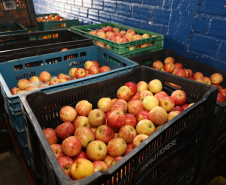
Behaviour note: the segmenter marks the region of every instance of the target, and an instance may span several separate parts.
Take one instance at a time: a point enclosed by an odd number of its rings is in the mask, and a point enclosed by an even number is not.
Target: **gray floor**
[[[20,158],[15,152],[14,150],[10,151],[7,151],[3,153],[0,154],[0,185],[31,185],[28,176],[21,159]]]

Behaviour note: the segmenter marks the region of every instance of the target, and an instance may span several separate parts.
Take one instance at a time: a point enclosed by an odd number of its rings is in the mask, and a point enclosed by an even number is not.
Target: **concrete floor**
[[[0,185],[31,185],[30,181],[21,158],[22,157],[18,156],[14,150],[10,150],[0,154]]]

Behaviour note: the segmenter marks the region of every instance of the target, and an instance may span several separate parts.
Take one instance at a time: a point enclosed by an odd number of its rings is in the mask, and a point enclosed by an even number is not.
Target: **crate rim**
[[[83,184],[83,180],[84,181],[92,184],[93,178],[98,178],[102,177],[103,178],[116,172],[118,168],[128,161],[132,159],[132,156],[138,153],[140,149],[144,147],[153,139],[157,136],[164,130],[171,126],[174,122],[174,121],[179,119],[191,109],[194,107],[197,107],[205,101],[209,95],[211,93],[217,90],[217,87],[211,87],[207,85],[203,84],[201,85],[205,86],[210,87],[208,92],[205,93],[202,99],[198,100],[195,104],[184,111],[176,117],[171,120],[165,124],[135,148],[129,153],[125,156],[113,166],[106,171],[105,172],[101,172],[99,171],[85,178],[77,181],[78,184]],[[47,139],[44,139],[45,137],[39,124],[32,124],[35,130],[39,130],[41,132],[36,132],[40,141],[41,142],[43,146],[47,146],[48,149],[47,153],[49,160],[52,164],[57,163],[57,159],[55,158],[54,157],[54,153],[49,149],[51,149],[48,143]],[[32,92],[28,92],[23,94],[19,95],[20,101],[22,102],[24,109],[28,112],[27,116],[34,122],[38,123],[38,121],[33,113],[30,109],[30,107],[26,101],[26,97],[33,93]],[[65,175],[59,165],[58,164],[57,169],[54,168],[55,173],[60,175],[60,181],[64,183],[65,180],[71,184],[73,184],[69,182],[75,182],[70,180],[70,178]],[[132,70],[134,71],[139,68],[145,68],[145,66],[139,66]],[[56,93],[56,91],[54,92],[45,93],[45,94],[51,94]],[[76,88],[82,87],[84,85],[78,85],[80,86],[76,86]],[[99,83],[105,80],[100,80],[102,81],[94,82],[95,83]],[[94,84],[92,83],[87,83],[89,84],[85,84],[85,85]],[[155,70],[161,72],[159,73],[164,73],[164,72],[157,70]],[[57,92],[66,90],[64,89],[58,91]],[[181,77],[182,80],[186,80],[185,79]],[[125,74],[123,75],[128,75],[129,73]],[[38,92],[44,93],[40,91]],[[116,77],[113,78],[117,78],[117,75]],[[171,75],[173,74],[168,74]]]

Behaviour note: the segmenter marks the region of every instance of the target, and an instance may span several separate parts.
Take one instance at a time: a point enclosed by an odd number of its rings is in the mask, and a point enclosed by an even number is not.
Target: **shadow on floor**
[[[16,154],[14,150],[11,150],[0,154],[0,184],[3,185],[31,185],[26,171],[22,161],[21,157]]]

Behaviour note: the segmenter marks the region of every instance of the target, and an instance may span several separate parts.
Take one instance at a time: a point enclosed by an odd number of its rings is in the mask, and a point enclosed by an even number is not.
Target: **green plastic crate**
[[[94,44],[97,45],[97,41],[104,43],[106,48],[108,49],[107,45],[111,46],[110,47],[109,49],[113,52],[124,56],[127,57],[135,56],[141,54],[145,52],[156,51],[160,50],[163,48],[164,40],[164,35],[157,33],[140,29],[135,28],[123,25],[112,23],[101,23],[103,24],[98,24],[81,26],[77,26],[71,27],[71,31],[73,31],[84,35],[93,39],[94,40]],[[118,43],[105,39],[99,37],[91,34],[89,32],[103,27],[107,27],[108,26],[117,27],[121,30],[126,30],[133,29],[136,33],[137,34],[143,34],[147,33],[151,36],[155,36],[156,37],[152,37],[124,43]],[[144,43],[149,43],[148,47],[136,49],[140,44],[146,44]],[[130,46],[134,46],[134,50],[130,50]]]
[[[6,35],[19,33],[23,33],[28,32],[28,29],[21,25],[21,24],[14,22],[11,22],[7,23],[1,23],[0,26],[0,35]]]
[[[41,22],[37,22],[37,26],[39,30],[39,31],[43,31],[57,29],[62,29],[69,28],[73,26],[77,26],[79,23],[78,19],[72,19],[74,20],[66,19],[68,20],[57,21]],[[52,13],[50,14],[38,14],[37,13],[36,18],[48,16],[52,14],[54,15],[58,15],[60,14]]]

